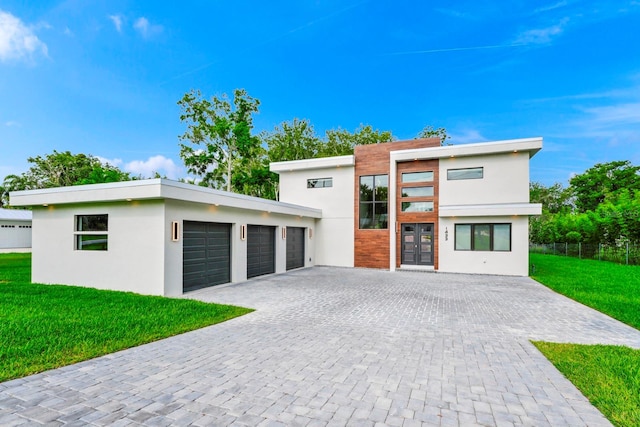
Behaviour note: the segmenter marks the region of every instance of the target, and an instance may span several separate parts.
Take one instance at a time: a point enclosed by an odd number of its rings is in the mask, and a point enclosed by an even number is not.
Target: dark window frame
[[[468,252],[472,251],[477,252],[512,252],[512,223],[456,223],[454,226],[454,250],[457,251]],[[495,226],[505,226],[509,226],[509,249],[494,249],[494,230]],[[475,234],[475,226],[490,227],[489,235],[490,241],[489,250],[476,249]],[[457,249],[458,237],[458,226],[470,226],[470,249]]]
[[[362,175],[358,177],[359,189],[358,222],[358,228],[361,230],[371,230],[369,229],[383,230],[389,228],[388,220],[389,180],[388,174],[378,174],[374,175]],[[372,179],[371,196],[371,200],[362,200],[363,193],[362,188],[362,183],[363,179]],[[371,224],[363,227],[363,205],[370,205],[373,218]],[[386,186],[376,186],[376,179],[384,176],[386,180]],[[383,216],[387,217],[381,224],[376,221],[376,217],[381,217]],[[378,200],[377,196],[384,194],[384,199]],[[385,192],[382,191],[383,188],[387,188]]]
[[[451,181],[454,180],[462,180],[483,179],[484,177],[484,168],[485,167],[482,166],[478,167],[461,168],[451,169],[447,169],[447,180]],[[475,170],[480,170],[480,176],[474,177],[458,177],[452,176],[450,172],[470,171],[474,171]]]
[[[333,187],[332,177],[327,177],[325,178],[315,178],[307,179],[307,188],[309,189],[322,188],[329,188]],[[318,185],[318,184],[322,184],[323,185]]]
[[[108,251],[108,232],[109,214],[81,214],[74,216],[74,249],[80,251]],[[92,243],[85,243],[86,242],[94,242]]]

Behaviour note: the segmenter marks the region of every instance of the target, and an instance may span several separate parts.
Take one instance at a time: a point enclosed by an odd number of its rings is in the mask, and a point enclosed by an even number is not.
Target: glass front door
[[[434,265],[434,224],[430,223],[420,223],[416,224],[402,224],[401,241],[401,263],[408,265]]]

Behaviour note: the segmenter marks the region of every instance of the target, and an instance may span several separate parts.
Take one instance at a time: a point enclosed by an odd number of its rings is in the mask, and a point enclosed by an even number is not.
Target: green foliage
[[[640,166],[634,166],[628,161],[614,161],[607,163],[600,163],[587,170],[583,173],[575,176],[570,180],[571,189],[575,196],[575,205],[578,212],[594,211],[602,203],[608,198],[617,198],[620,191],[626,191],[637,192],[640,188]]]
[[[313,127],[307,119],[299,119],[295,118],[289,122],[285,121],[271,132],[264,132],[261,136],[267,147],[267,155],[269,162],[275,162],[307,159],[319,157],[323,142],[316,134]]]
[[[28,171],[20,175],[9,175],[5,177],[3,184],[3,190],[0,194],[3,199],[3,204],[8,204],[8,191],[16,191],[99,183],[125,181],[132,180],[129,174],[112,165],[104,164],[94,156],[82,154],[73,154],[68,151],[59,152],[54,149],[53,153],[43,156],[29,157],[28,162],[32,164]]]
[[[193,300],[143,296],[131,293],[108,291],[69,286],[30,284],[30,254],[0,254],[0,349],[0,382],[67,365],[224,321],[247,313],[252,310],[238,307],[214,304],[207,304]]]
[[[445,128],[435,128],[429,124],[423,128],[418,134],[416,138],[431,138],[435,137],[439,138],[442,146],[447,145],[452,145],[451,143],[447,143],[447,140],[451,138],[447,133]]]
[[[616,426],[632,427],[640,425],[640,350],[621,346],[564,344],[541,342],[532,343],[553,363],[555,367],[577,387],[589,400],[602,413]]]
[[[260,154],[260,141],[258,137],[251,134],[253,127],[253,114],[258,112],[259,100],[250,97],[244,89],[235,89],[232,104],[226,95],[215,96],[210,100],[204,99],[199,91],[192,91],[184,95],[178,103],[183,111],[179,119],[187,124],[187,130],[180,138],[184,143],[180,144],[180,155],[189,172],[202,177],[201,185],[232,191],[234,167],[244,168],[249,160]]]
[[[356,145],[366,145],[389,142],[392,142],[394,138],[390,131],[384,131],[374,130],[371,125],[361,125],[353,133],[340,128],[326,131],[324,143],[320,147],[317,157],[326,157],[348,155],[353,154]]]
[[[549,187],[546,187],[542,184],[538,182],[530,182],[530,203],[542,203],[544,211],[552,214],[571,211],[572,207],[571,202],[571,191],[568,189],[563,187],[561,183],[556,183]]]

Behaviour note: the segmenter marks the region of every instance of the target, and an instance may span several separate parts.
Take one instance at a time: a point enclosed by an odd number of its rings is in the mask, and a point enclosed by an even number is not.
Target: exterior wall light
[[[246,225],[241,225],[240,230],[240,238],[242,241],[246,240],[246,232],[247,230]]]
[[[175,242],[179,241],[180,234],[179,225],[180,223],[177,221],[172,221],[171,226],[171,237],[173,242]]]
[[[445,241],[448,241],[448,227],[445,227]]]

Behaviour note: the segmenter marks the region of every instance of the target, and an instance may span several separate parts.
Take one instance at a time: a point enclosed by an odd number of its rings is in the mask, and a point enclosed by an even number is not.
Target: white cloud
[[[117,32],[121,33],[122,31],[123,17],[119,15],[109,15],[108,17],[112,22],[114,25]]]
[[[63,34],[70,37],[74,36],[74,34],[70,29],[69,27],[65,27],[64,31],[63,29]]]
[[[562,7],[567,6],[568,2],[566,1],[561,1],[556,3],[538,8],[538,9],[534,10],[534,14],[545,12],[557,9]]]
[[[9,13],[0,10],[0,61],[6,61],[15,59],[32,58],[34,54],[39,53],[48,57],[48,52],[47,45],[40,40],[34,33],[32,28],[25,25],[20,19]]]
[[[159,25],[151,24],[148,19],[144,17],[140,17],[133,23],[133,28],[141,34],[143,38],[147,39],[163,31],[163,27]]]
[[[110,159],[99,156],[95,156],[101,163],[106,164],[117,167],[121,165],[123,163],[122,159],[117,158],[113,159]]]
[[[6,122],[5,121],[5,126],[10,127],[21,127],[21,125],[20,123],[16,121],[11,120]]]
[[[450,139],[448,141],[455,145],[456,144],[460,144],[480,142],[489,140],[485,137],[478,131],[474,129],[467,129],[459,133],[449,133]]]
[[[144,177],[148,177],[153,176],[156,172],[170,179],[177,179],[183,170],[180,167],[176,165],[174,161],[161,155],[157,155],[151,157],[145,161],[140,160],[136,160],[126,163],[124,167],[125,171],[133,173],[135,175],[141,175]]]
[[[538,44],[546,44],[552,41],[552,39],[562,34],[569,20],[568,18],[565,18],[557,24],[548,27],[523,31],[515,38],[514,44],[521,44],[525,45]]]
[[[618,125],[622,124],[637,125],[640,114],[640,102],[634,103],[626,103],[615,105],[587,108],[583,110],[592,116],[588,119],[592,125],[597,125],[603,127]]]

